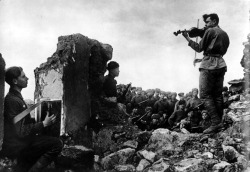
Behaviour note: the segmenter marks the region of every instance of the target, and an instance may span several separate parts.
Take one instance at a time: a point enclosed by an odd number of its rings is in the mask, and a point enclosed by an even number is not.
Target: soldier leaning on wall
[[[103,94],[99,100],[95,102],[92,102],[91,108],[93,111],[92,110],[92,115],[89,123],[89,127],[93,129],[96,133],[103,127],[107,124],[115,124],[119,123],[124,122],[125,118],[124,116],[129,116],[126,112],[126,106],[121,103],[124,103],[126,99],[126,94],[131,86],[131,82],[120,95],[118,95],[117,90],[117,82],[114,78],[118,77],[120,72],[118,63],[114,61],[112,61],[108,63],[107,67],[108,71],[108,75],[105,76],[103,84]]]
[[[17,165],[14,171],[23,172],[37,172],[41,171],[55,159],[62,149],[63,145],[60,139],[48,136],[43,136],[39,135],[45,127],[52,125],[56,121],[56,117],[53,115],[51,116],[47,115],[44,121],[37,123],[33,120],[29,114],[16,123],[14,123],[14,118],[22,112],[27,109],[27,106],[23,99],[21,93],[22,89],[27,87],[28,79],[25,75],[22,68],[13,66],[7,69],[5,73],[5,81],[10,85],[10,89],[8,93],[5,98],[4,107],[4,130],[3,151],[2,153],[6,156],[13,159],[17,159]]]

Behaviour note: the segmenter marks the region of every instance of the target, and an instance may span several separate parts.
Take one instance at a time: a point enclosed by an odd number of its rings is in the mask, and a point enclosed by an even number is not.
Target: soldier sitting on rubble
[[[172,92],[170,95],[170,100],[168,101],[169,103],[169,110],[168,108],[169,114],[172,114],[174,111],[176,102],[179,101],[175,98],[177,97],[177,93],[176,92]]]
[[[123,90],[122,85],[119,86],[120,94],[118,94],[117,89],[117,82],[115,79],[115,77],[118,77],[120,72],[119,68],[119,64],[117,62],[113,61],[112,61],[108,63],[107,67],[109,74],[105,76],[103,86],[103,91],[105,95],[105,97],[109,99],[112,103],[112,101],[116,103],[118,103],[116,102],[122,103],[125,101],[126,97],[125,98],[126,93],[131,84],[129,84],[127,90],[125,90],[126,92],[122,91]]]
[[[178,110],[174,112],[173,113],[169,118],[168,121],[169,125],[168,128],[173,129],[180,126],[180,121],[186,117],[187,116],[185,111],[184,108],[185,101],[183,100],[179,102],[179,110]]]
[[[201,107],[200,106],[202,105],[202,101],[198,98],[198,90],[197,88],[193,88],[192,91],[192,98],[188,100],[187,104],[186,105],[185,111],[188,113],[191,111],[195,112],[193,114],[193,123],[196,123],[194,124],[199,125],[199,123],[201,120],[201,115],[200,111]]]
[[[211,125],[211,120],[209,114],[208,116],[208,111],[207,110],[203,110],[202,113],[202,120],[200,122],[200,127],[202,128],[202,132],[203,131],[210,127]]]
[[[146,111],[144,115],[138,119],[136,123],[141,130],[145,130],[145,129],[149,130],[150,128],[151,118],[153,111],[152,107],[146,107],[145,110]]]
[[[167,95],[165,94],[166,95],[161,95],[161,98],[157,101],[155,103],[153,107],[153,113],[155,114],[159,114],[161,117],[164,113],[168,118],[170,116],[168,112],[169,106],[169,104],[167,100]]]
[[[114,78],[118,77],[120,72],[118,63],[114,61],[112,61],[108,63],[107,67],[108,71],[108,75],[105,76],[103,84],[103,92],[104,96],[99,100],[93,103],[93,101],[91,104],[92,108],[92,114],[90,119],[88,123],[89,127],[93,129],[96,133],[99,132],[100,129],[107,124],[111,124],[124,123],[127,119],[128,115],[126,111],[126,107],[123,103],[124,103],[126,98],[126,94],[124,92],[119,95],[121,96],[118,95],[117,88],[117,82]],[[128,90],[131,84],[130,84],[126,86],[126,91]]]
[[[192,92],[188,92],[188,94],[187,92],[184,98],[186,102],[190,99],[192,98]]]
[[[155,104],[156,100],[154,97],[154,91],[148,91],[147,94],[148,99],[146,103],[146,105],[152,108],[153,108],[154,104]]]
[[[224,86],[222,91],[223,103],[223,108],[228,108],[228,107],[231,103],[232,102],[228,101],[229,97],[228,87]]]
[[[179,98],[180,99],[176,102],[174,111],[179,110],[179,101],[184,100],[185,101],[185,105],[184,105],[186,108],[186,103],[184,95],[184,93],[178,93]]]
[[[180,125],[180,129],[184,128],[185,129],[189,132],[194,133],[202,133],[203,131],[202,125],[201,127],[198,122],[198,125],[194,117],[194,111],[190,111],[187,115],[188,117],[182,120],[181,119]]]
[[[131,101],[132,109],[137,109],[137,113],[141,115],[145,114],[145,105],[144,101],[147,99],[145,95],[144,97],[142,94],[142,90],[140,89],[138,89],[135,96],[133,97]]]
[[[21,113],[27,109],[27,105],[25,103],[21,94],[22,89],[27,87],[28,79],[25,75],[22,68],[13,66],[7,69],[5,75],[5,80],[10,86],[9,91],[5,98],[4,107],[4,129],[3,152],[4,155],[10,158],[17,158],[17,162],[16,171],[21,172],[21,171],[28,172],[37,172],[41,171],[51,163],[57,156],[61,152],[63,145],[60,139],[54,137],[48,136],[43,136],[39,135],[43,130],[45,128],[51,125],[56,122],[56,116],[52,115],[52,116],[47,115],[44,121],[36,123],[31,117],[30,114],[20,117],[20,112]],[[19,121],[15,122],[14,123],[15,119],[21,117]]]
[[[119,64],[117,62],[113,61],[112,61],[107,65],[108,73],[109,71],[108,75],[105,76],[103,86],[103,90],[106,97],[115,97],[119,96],[117,94],[117,80],[116,82],[115,77],[118,77],[120,72],[119,69]]]
[[[191,122],[193,114],[193,111],[190,111],[187,115],[187,117],[181,120],[180,125],[180,129],[183,128],[184,128],[190,132],[191,130],[191,126],[192,128],[191,123],[193,122]]]

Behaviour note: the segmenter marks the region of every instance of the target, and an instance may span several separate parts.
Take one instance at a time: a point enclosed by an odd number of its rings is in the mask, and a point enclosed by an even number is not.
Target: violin
[[[176,36],[182,33],[187,32],[188,32],[190,38],[193,38],[199,36],[201,38],[202,38],[207,28],[205,27],[200,29],[195,27],[193,27],[189,30],[184,29],[186,30],[179,30],[175,32],[174,33],[175,37]]]

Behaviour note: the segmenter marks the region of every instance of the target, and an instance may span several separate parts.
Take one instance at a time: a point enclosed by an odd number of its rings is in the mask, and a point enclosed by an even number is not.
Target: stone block
[[[61,129],[60,134],[62,135],[66,133],[70,134],[75,144],[90,144],[90,138],[86,138],[84,133],[86,132],[87,127],[91,114],[91,97],[95,97],[95,95],[100,95],[102,88],[102,78],[106,70],[106,62],[111,59],[113,50],[110,45],[101,43],[96,40],[90,39],[80,34],[72,34],[74,35],[62,36],[58,38],[57,50],[52,56],[47,59],[47,62],[43,63],[37,68],[35,70],[36,89],[35,90],[35,99],[39,99],[43,97],[47,97],[51,99],[62,100],[61,123]],[[39,114],[38,110],[37,114]]]

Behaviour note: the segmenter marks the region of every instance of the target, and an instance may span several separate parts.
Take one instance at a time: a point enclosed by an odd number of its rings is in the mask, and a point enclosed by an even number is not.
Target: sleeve
[[[189,41],[188,45],[197,52],[199,53],[205,50],[207,50],[207,49],[209,45],[208,45],[212,40],[214,33],[213,35],[213,31],[212,29],[208,29],[208,31],[207,29],[202,39],[199,43],[199,44],[195,42],[192,40]]]
[[[176,112],[173,112],[171,116],[169,117],[168,121],[171,127],[172,125],[173,127],[175,116],[176,116]]]
[[[158,102],[157,100],[154,104],[153,109],[153,113],[157,113],[158,111]]]
[[[41,133],[41,131],[42,131],[44,127],[42,122],[36,123],[34,123],[36,122],[31,120],[33,119],[29,119],[28,117],[24,119],[20,121],[18,121],[22,123],[20,131],[18,134],[18,135],[22,137],[30,135],[35,135]]]
[[[178,100],[175,104],[174,111],[176,111],[178,107],[179,103],[179,102]]]
[[[190,109],[191,105],[191,99],[187,101],[185,111],[188,113]]]

